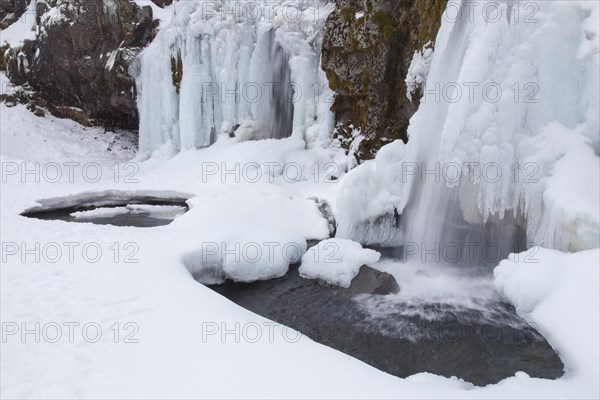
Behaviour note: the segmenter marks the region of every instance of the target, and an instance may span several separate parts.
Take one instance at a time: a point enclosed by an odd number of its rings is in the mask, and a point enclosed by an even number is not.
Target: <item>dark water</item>
[[[153,227],[169,225],[175,218],[185,212],[189,209],[186,203],[179,200],[146,201],[140,202],[133,200],[128,202],[100,206],[79,206],[29,212],[21,215],[31,218],[46,220],[60,220],[68,222],[83,223],[92,223],[100,225],[109,225],[129,227]],[[77,212],[84,212],[99,209],[106,210],[115,209],[128,206],[132,206],[131,212],[121,213],[111,216],[91,216],[75,217],[70,214]],[[157,206],[153,210],[135,209],[136,206]],[[165,206],[170,207],[161,211],[160,206]],[[177,206],[179,210],[172,208]]]
[[[325,287],[314,281],[300,278],[297,267],[293,267],[285,277],[275,280],[246,284],[227,282],[212,289],[245,308],[272,320],[295,329],[316,341],[350,355],[384,371],[399,377],[406,377],[424,371],[448,377],[456,376],[477,385],[493,384],[522,370],[533,377],[556,379],[563,375],[563,364],[546,340],[531,326],[515,313],[514,307],[498,296],[474,307],[467,307],[441,303],[406,303],[391,295],[353,295],[343,290]]]

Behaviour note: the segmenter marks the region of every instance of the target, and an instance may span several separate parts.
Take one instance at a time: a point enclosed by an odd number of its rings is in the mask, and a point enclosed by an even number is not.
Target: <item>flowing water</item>
[[[517,315],[513,307],[494,292],[489,279],[468,280],[447,271],[439,271],[435,274],[426,273],[413,266],[400,283],[400,293],[393,295],[351,295],[345,291],[322,286],[314,281],[301,278],[296,267],[281,279],[247,284],[228,282],[211,288],[244,308],[295,329],[314,340],[353,356],[379,369],[399,377],[406,377],[423,371],[449,377],[456,376],[477,385],[493,384],[522,370],[533,377],[554,379],[563,375],[563,364],[552,348],[533,326]],[[392,270],[398,261],[388,261]]]

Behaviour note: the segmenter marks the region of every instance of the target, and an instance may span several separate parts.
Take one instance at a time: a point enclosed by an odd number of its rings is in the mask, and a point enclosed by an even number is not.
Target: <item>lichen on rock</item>
[[[363,137],[355,154],[358,162],[373,158],[382,146],[397,139],[408,140],[407,131],[409,120],[417,109],[420,97],[418,93],[409,100],[405,81],[414,53],[430,42],[434,42],[446,4],[446,0],[336,0],[336,9],[330,14],[326,24],[322,52],[322,66],[328,78],[330,87],[336,94],[332,110],[336,116],[336,130],[334,135],[348,151],[358,129]]]

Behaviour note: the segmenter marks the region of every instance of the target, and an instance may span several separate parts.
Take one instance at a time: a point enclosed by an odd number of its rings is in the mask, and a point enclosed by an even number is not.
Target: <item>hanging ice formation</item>
[[[463,246],[467,240],[499,244],[504,252],[511,251],[510,244],[525,235],[528,243],[565,250],[576,250],[597,247],[599,240],[599,157],[600,149],[599,108],[599,60],[598,3],[585,1],[487,2],[450,1],[436,41],[435,52],[420,108],[410,122],[408,144],[394,143],[383,148],[375,161],[362,165],[347,176],[338,200],[338,236],[370,244],[394,246],[409,242],[429,249],[453,242]]]
[[[326,78],[320,67],[320,51],[323,25],[333,6],[332,2],[311,0],[293,2],[265,0],[257,1],[222,0],[218,1],[180,1],[173,4],[171,21],[160,29],[156,38],[142,54],[132,70],[138,84],[140,120],[140,153],[146,157],[158,150],[172,152],[209,146],[214,143],[219,135],[236,135],[243,139],[285,138],[293,135],[305,139],[309,145],[323,141],[332,130],[333,118],[323,99],[330,96]]]

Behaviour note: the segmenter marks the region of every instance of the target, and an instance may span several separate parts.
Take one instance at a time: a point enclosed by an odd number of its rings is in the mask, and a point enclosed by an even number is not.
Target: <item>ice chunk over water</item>
[[[131,211],[125,207],[112,207],[110,208],[97,208],[90,210],[75,212],[69,214],[73,217],[77,219],[102,218],[108,218],[113,217],[118,215],[127,214]]]
[[[156,218],[174,218],[185,213],[187,211],[185,207],[179,206],[152,205],[140,204],[133,204],[122,207],[100,207],[89,210],[74,212],[70,214],[73,218],[81,219],[108,218],[126,214],[149,214],[149,216]]]

